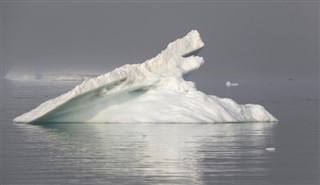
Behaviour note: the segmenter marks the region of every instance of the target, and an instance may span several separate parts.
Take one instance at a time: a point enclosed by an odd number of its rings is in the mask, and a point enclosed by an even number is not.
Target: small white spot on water
[[[267,151],[274,152],[276,149],[273,147],[268,147],[264,149]]]

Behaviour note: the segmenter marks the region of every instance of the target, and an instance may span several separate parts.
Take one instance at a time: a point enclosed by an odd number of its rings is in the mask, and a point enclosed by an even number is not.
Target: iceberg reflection
[[[83,182],[98,184],[112,184],[122,182],[134,182],[138,184],[186,184],[219,183],[229,183],[236,178],[246,178],[269,175],[264,165],[270,157],[270,153],[264,151],[266,147],[272,145],[273,130],[276,123],[206,124],[137,123],[113,123],[111,124],[58,124],[28,125],[22,124],[16,125],[25,135],[25,141],[34,143],[32,150],[38,150],[39,154],[34,162],[42,165],[40,177],[46,173],[61,169],[65,170],[64,176],[71,175],[83,176]]]

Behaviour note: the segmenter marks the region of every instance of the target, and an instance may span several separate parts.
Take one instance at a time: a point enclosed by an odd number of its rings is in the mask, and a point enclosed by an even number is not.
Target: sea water
[[[1,92],[1,184],[7,185],[11,184],[20,185],[95,184],[201,184],[272,185],[315,185],[320,183],[319,178],[319,85],[318,81],[302,80],[237,80],[238,87],[225,87],[225,81],[214,80],[211,86],[202,86],[202,90],[209,94],[231,98],[240,103],[256,103],[262,105],[275,116],[279,119],[279,123],[221,123],[217,124],[203,123],[192,124],[180,123],[119,123],[97,124],[44,124],[40,125],[22,124],[16,124],[12,122],[13,118],[35,107],[44,101],[70,90],[76,84],[72,82],[27,82],[3,80]]]

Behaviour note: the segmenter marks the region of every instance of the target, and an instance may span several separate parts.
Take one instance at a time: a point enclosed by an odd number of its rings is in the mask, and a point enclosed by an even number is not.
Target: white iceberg
[[[86,80],[68,92],[45,102],[29,112],[15,118],[13,122],[25,122],[30,123],[41,122],[269,122],[278,121],[263,106],[250,104],[240,105],[230,99],[205,94],[197,90],[193,82],[183,80],[185,75],[199,68],[204,62],[202,57],[196,56],[204,45],[197,30],[193,30],[184,37],[169,44],[168,47],[155,57],[141,64],[125,65],[110,72],[97,77]]]
[[[274,147],[269,147],[264,149],[267,151],[272,152],[274,152],[276,149]]]
[[[226,84],[227,87],[236,87],[240,85],[237,83],[233,83],[229,81],[227,81]]]

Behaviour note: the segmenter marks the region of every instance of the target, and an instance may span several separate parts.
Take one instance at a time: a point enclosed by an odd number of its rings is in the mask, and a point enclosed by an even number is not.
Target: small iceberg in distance
[[[203,58],[197,55],[204,45],[197,30],[193,30],[184,37],[176,40],[168,45],[166,49],[156,56],[140,64],[128,64],[115,69],[108,73],[86,80],[68,92],[45,102],[29,112],[15,118],[14,122],[34,123],[51,122],[217,122],[273,122],[278,120],[260,105],[249,104],[241,105],[230,99],[209,95],[197,90],[194,83],[183,79],[185,75],[198,69],[204,62]]]
[[[240,85],[237,83],[233,83],[229,81],[227,81],[226,84],[227,87],[236,87]]]
[[[9,71],[4,78],[4,79],[14,81],[32,82],[41,81],[52,81],[59,82],[78,81],[83,81],[97,76],[99,76],[94,74],[72,73],[49,73],[51,72],[44,73],[28,71],[23,72],[13,71]]]
[[[276,149],[273,147],[268,147],[264,149],[269,152],[274,152]]]

